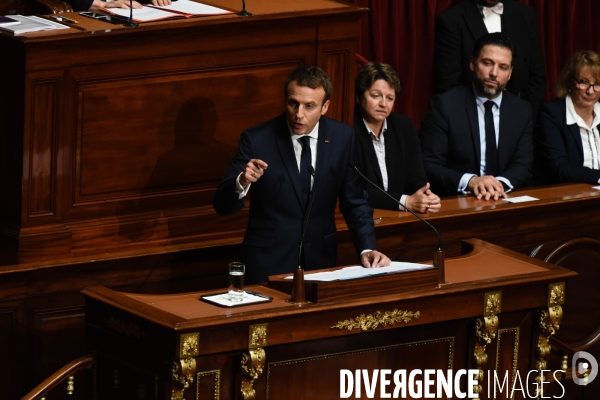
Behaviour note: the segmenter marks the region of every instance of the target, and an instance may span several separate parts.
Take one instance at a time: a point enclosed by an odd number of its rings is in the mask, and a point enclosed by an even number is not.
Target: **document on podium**
[[[362,266],[351,266],[332,271],[317,272],[311,273],[305,273],[304,278],[305,281],[327,281],[346,280],[357,279],[372,276],[400,273],[405,272],[429,269],[433,268],[433,265],[404,262],[392,262],[390,266],[375,268],[366,268]],[[294,279],[291,275],[284,279]]]
[[[189,0],[179,0],[168,6],[154,6],[150,5],[137,9],[133,9],[133,21],[138,22],[147,22],[178,18],[188,18],[196,16],[205,16],[231,14],[233,12],[227,10]],[[130,9],[110,8],[103,8],[102,10],[110,14],[117,15],[123,18],[128,19],[130,15]]]

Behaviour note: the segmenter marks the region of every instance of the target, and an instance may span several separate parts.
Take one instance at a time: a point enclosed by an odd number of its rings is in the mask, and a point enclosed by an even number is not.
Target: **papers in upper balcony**
[[[149,5],[149,7],[156,8],[186,15],[193,16],[204,16],[215,15],[230,14],[234,12],[190,0],[179,0],[177,1],[173,1],[171,5],[167,6],[157,6]]]
[[[136,22],[146,22],[170,19],[175,18],[187,18],[195,16],[203,16],[229,14],[233,12],[227,10],[215,7],[189,0],[180,0],[172,2],[170,6],[145,6],[140,9],[133,9],[133,20]],[[126,9],[112,8],[104,8],[101,10],[114,15],[118,15],[124,18],[128,19],[130,15],[130,10]]]
[[[16,35],[31,32],[52,30],[65,29],[69,29],[69,27],[65,25],[34,16],[11,15],[10,18],[17,20],[21,23],[7,26],[0,25],[0,29]]]

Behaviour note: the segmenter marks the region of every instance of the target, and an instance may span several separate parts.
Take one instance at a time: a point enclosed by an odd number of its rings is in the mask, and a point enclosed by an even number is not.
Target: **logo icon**
[[[593,381],[596,377],[598,373],[598,365],[597,361],[594,356],[587,352],[579,351],[574,354],[572,360],[572,367],[573,375],[572,377],[575,384],[580,385],[587,385]],[[582,361],[582,359],[586,361]]]

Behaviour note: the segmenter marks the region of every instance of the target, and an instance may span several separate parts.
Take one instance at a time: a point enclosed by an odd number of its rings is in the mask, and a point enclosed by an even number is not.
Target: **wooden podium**
[[[508,371],[511,380],[518,371],[524,377],[544,356],[544,349],[536,351],[536,346],[552,335],[547,326],[559,326],[565,294],[565,282],[576,273],[473,239],[464,242],[464,255],[446,260],[447,285],[378,296],[362,297],[359,290],[352,300],[311,303],[300,306],[288,303],[289,295],[264,286],[251,286],[252,290],[273,297],[272,302],[235,308],[222,308],[200,301],[201,292],[169,295],[143,295],[118,292],[102,287],[91,287],[84,290],[89,350],[96,356],[94,392],[97,398],[133,398],[141,393],[147,398],[168,399],[338,399],[340,387],[340,369],[443,369],[470,369]],[[484,393],[487,389],[485,378],[481,383]],[[364,285],[370,285],[370,278],[364,278]]]

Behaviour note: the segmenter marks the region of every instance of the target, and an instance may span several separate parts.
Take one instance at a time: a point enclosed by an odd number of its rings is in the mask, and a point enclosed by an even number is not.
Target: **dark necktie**
[[[307,167],[312,163],[311,157],[310,138],[307,134],[299,139],[302,143],[302,150],[300,162],[300,176],[301,180],[304,205],[308,203],[310,192],[311,177]]]
[[[494,123],[494,118],[492,108],[495,102],[489,100],[484,103],[485,109],[485,118],[486,148],[485,160],[486,164],[485,171],[485,175],[497,176],[497,160],[496,137]]]

